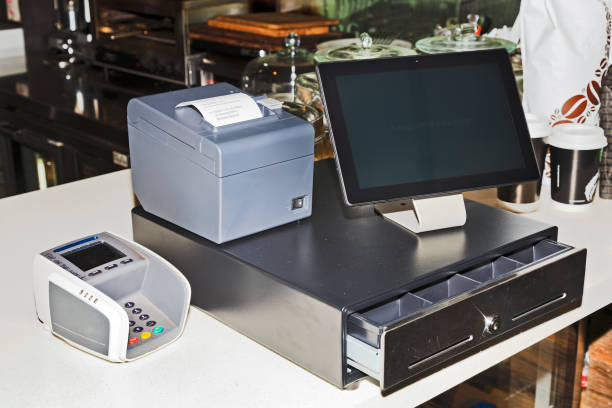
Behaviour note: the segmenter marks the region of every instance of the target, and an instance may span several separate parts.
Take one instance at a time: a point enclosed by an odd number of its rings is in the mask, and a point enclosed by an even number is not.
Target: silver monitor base
[[[455,227],[464,225],[466,221],[466,213],[465,206],[462,194],[455,194],[446,196],[420,199],[414,199],[406,201],[397,201],[375,205],[376,211],[380,213],[384,218],[397,224],[415,233]]]

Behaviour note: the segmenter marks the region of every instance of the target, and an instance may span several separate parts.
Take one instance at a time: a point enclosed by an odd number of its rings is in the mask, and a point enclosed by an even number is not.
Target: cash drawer
[[[347,323],[346,350],[347,364],[378,380],[383,392],[389,392],[415,381],[456,361],[473,352],[509,337],[540,322],[543,317],[547,319],[579,306],[581,302],[584,280],[586,250],[580,250],[549,240],[543,240],[518,251],[496,257],[481,265],[454,273],[443,280],[411,291],[390,301],[349,316]]]

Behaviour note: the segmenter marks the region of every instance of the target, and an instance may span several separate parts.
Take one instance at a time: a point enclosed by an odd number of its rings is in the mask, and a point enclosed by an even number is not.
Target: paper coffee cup
[[[541,188],[541,178],[537,181],[530,182],[507,186],[499,187],[497,193],[501,206],[516,212],[527,212],[534,211],[540,206],[538,202]],[[544,164],[547,148],[546,140],[552,133],[552,129],[545,119],[534,114],[526,113],[526,118],[532,145],[535,155],[540,174],[542,174],[544,168]]]
[[[549,139],[551,159],[551,197],[555,202],[577,206],[589,205],[594,200],[599,174],[599,166],[602,155],[602,150],[607,144],[607,140],[604,135],[603,129],[599,127],[579,124],[562,124],[554,127],[552,135]]]

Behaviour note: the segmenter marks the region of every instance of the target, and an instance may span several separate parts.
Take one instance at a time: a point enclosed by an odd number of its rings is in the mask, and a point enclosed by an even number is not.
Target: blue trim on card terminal
[[[54,250],[53,252],[56,253],[79,245],[90,241],[96,240],[100,237],[96,236],[92,236],[87,238],[86,238],[61,247]]]

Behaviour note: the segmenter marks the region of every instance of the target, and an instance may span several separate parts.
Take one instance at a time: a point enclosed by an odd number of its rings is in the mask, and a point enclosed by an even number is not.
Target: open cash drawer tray
[[[347,364],[378,380],[383,391],[391,391],[432,373],[478,350],[509,337],[542,321],[541,317],[550,318],[580,305],[584,280],[586,250],[578,250],[550,240],[543,240],[524,249],[498,257],[476,267],[459,271],[443,280],[427,286],[418,288],[390,301],[349,316],[347,324],[346,350]]]

